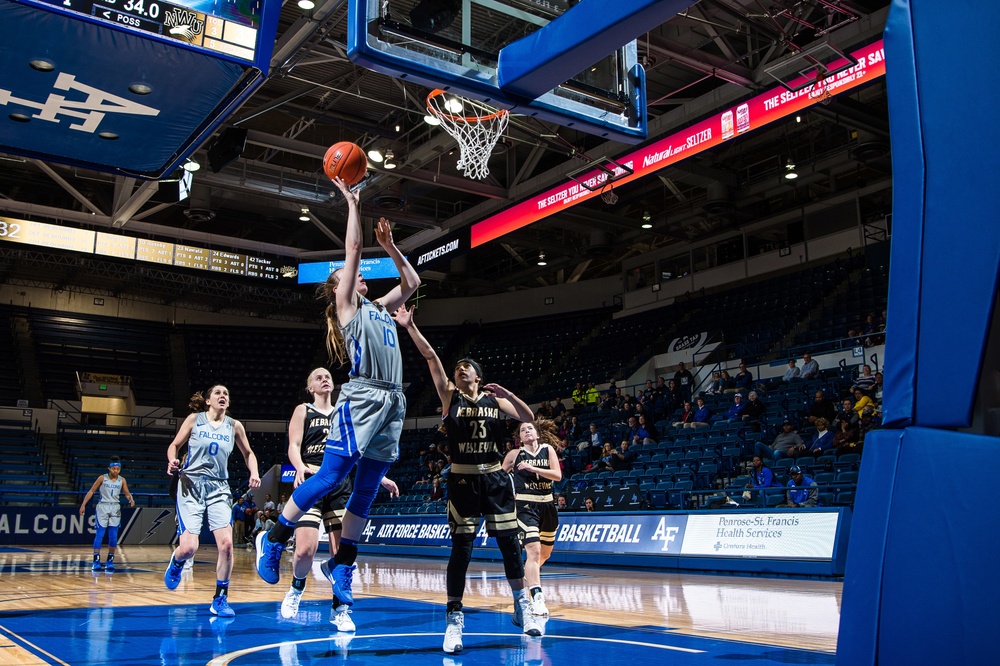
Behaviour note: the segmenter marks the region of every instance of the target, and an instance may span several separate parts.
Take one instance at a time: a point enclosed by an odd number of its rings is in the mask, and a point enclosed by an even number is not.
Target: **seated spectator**
[[[861,454],[862,452],[865,437],[867,433],[879,427],[879,420],[872,406],[868,406],[863,412],[858,427],[858,442],[853,453]]]
[[[548,401],[543,401],[539,406],[536,412],[536,418],[541,419],[548,419],[550,420],[554,418],[554,413],[552,407]]]
[[[557,418],[561,417],[565,415],[567,410],[560,397],[556,397],[552,404],[553,418]]]
[[[566,497],[561,494],[555,495],[556,504],[556,508],[558,512],[568,511],[569,509]]]
[[[433,479],[429,496],[428,497],[428,501],[436,501],[444,499],[444,489],[441,484],[441,480],[439,477]]]
[[[631,416],[628,421],[629,431],[627,439],[631,444],[652,443],[657,443],[651,432],[645,425],[645,421],[641,424],[635,416]]]
[[[739,371],[733,379],[734,383],[734,388],[741,392],[748,392],[753,389],[754,383],[753,375],[749,372],[745,363],[739,363]]]
[[[870,395],[874,389],[877,383],[870,366],[866,364],[862,366],[858,377],[850,388],[850,393],[854,394],[856,390],[861,390],[866,395]]]
[[[628,440],[622,440],[618,449],[613,449],[609,462],[610,469],[615,472],[620,471],[630,471],[636,458],[636,453],[631,448]]]
[[[685,400],[683,393],[680,389],[676,380],[670,379],[666,384],[664,396],[665,404],[664,410],[671,413],[682,406]]]
[[[673,379],[680,392],[682,401],[691,399],[694,382],[694,378],[692,374],[686,367],[685,362],[680,362],[676,373],[674,374]]]
[[[605,393],[604,397],[598,405],[598,411],[603,413],[608,412],[616,411],[618,403],[618,397],[613,390]]]
[[[746,486],[749,489],[757,489],[775,486],[780,486],[769,467],[764,466],[762,458],[756,455],[752,457],[752,467],[749,476],[749,480]]]
[[[698,396],[696,399],[696,404],[697,408],[694,414],[693,421],[689,422],[684,425],[685,428],[695,428],[709,426],[711,417],[711,409],[706,405],[704,397]]]
[[[818,363],[814,360],[808,352],[803,355],[803,364],[800,370],[799,378],[803,380],[810,380],[819,378],[820,369]]]
[[[738,421],[742,422],[742,416],[746,406],[744,402],[742,393],[734,393],[734,401],[725,414],[725,418],[730,421]]]
[[[843,453],[855,453],[858,444],[859,436],[859,429],[857,424],[853,424],[846,420],[841,420],[839,423],[839,428],[834,435],[833,447],[834,447],[838,456]]]
[[[814,402],[810,405],[807,417],[808,421],[813,425],[818,418],[825,418],[828,422],[832,422],[836,417],[836,408],[831,400],[827,399],[822,390],[817,390],[815,396]]]
[[[879,342],[880,336],[876,334],[880,333],[879,325],[873,314],[868,314],[862,328],[862,334],[864,337],[864,343],[867,348],[881,343]]]
[[[828,430],[829,424],[825,419],[817,419],[815,425],[817,431],[813,440],[809,443],[808,448],[810,454],[815,456],[822,455],[833,448],[834,444],[834,437],[832,432]]]
[[[645,429],[648,434],[650,440],[654,443],[659,442],[660,435],[654,423],[646,415],[640,414],[638,417],[638,424],[640,428]]]
[[[577,382],[571,396],[574,406],[574,410],[578,411],[586,407],[587,401],[586,391],[580,382]]]
[[[585,497],[585,511],[592,512],[596,511],[596,503],[592,497]]]
[[[817,506],[819,498],[818,484],[812,478],[805,476],[802,470],[797,465],[789,469],[790,478],[787,484],[786,502],[777,506],[782,507],[813,507]]]
[[[721,394],[725,387],[725,383],[720,372],[717,371],[712,373],[712,379],[705,393],[712,395]]]
[[[765,459],[769,459],[778,460],[784,457],[791,457],[793,450],[804,451],[805,447],[804,443],[799,435],[795,431],[794,425],[791,420],[785,419],[782,423],[782,430],[775,438],[771,446],[759,441],[754,444],[754,454]]]
[[[578,450],[588,452],[587,461],[593,460],[596,455],[601,451],[603,442],[602,436],[597,427],[596,423],[589,424],[589,431],[584,439],[577,443]]]
[[[795,359],[790,359],[788,362],[788,368],[782,378],[782,382],[790,382],[800,378],[800,369],[796,365]]]
[[[689,424],[694,422],[694,413],[691,403],[685,400],[682,412],[676,420],[672,422],[672,427],[688,427]]]
[[[721,373],[722,384],[723,386],[722,393],[733,393],[737,391],[735,387],[735,381],[727,370],[722,370]]]
[[[759,423],[763,422],[767,407],[760,399],[756,391],[749,391],[748,400],[741,414],[742,421],[749,423]]]
[[[859,389],[855,389],[854,393],[855,399],[853,410],[858,416],[860,419],[860,416],[866,407],[873,405],[873,399]]]
[[[839,423],[845,420],[855,426],[860,418],[853,408],[853,403],[850,398],[846,398],[841,402],[842,407],[831,424],[836,431],[840,428]]]
[[[602,451],[601,452],[599,460],[593,466],[595,470],[608,471],[612,470],[611,461],[615,454],[615,450],[610,442],[604,442]]]
[[[878,403],[882,403],[883,393],[883,388],[884,376],[882,372],[876,372],[875,375],[876,384],[871,393],[872,398]]]

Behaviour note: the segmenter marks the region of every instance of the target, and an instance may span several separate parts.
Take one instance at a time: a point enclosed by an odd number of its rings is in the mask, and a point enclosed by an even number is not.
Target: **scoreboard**
[[[297,268],[291,260],[273,256],[251,255],[150,239],[146,239],[4,217],[0,217],[0,242],[27,244],[121,259],[138,261],[195,270],[200,270],[294,284]]]

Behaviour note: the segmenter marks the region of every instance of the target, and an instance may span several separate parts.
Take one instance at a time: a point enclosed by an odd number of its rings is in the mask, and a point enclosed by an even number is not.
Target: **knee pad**
[[[497,543],[502,555],[506,579],[510,580],[518,580],[524,578],[524,564],[521,547],[516,535],[496,536]]]
[[[93,546],[94,550],[99,550],[101,548],[106,530],[107,529],[98,522],[95,522],[95,536]]]
[[[108,535],[109,547],[113,549],[117,547],[117,540],[119,528],[118,526],[113,526],[108,528],[107,529]]]
[[[373,460],[362,457],[358,462],[353,491],[347,503],[347,510],[360,518],[367,518],[381,482],[391,463]]]

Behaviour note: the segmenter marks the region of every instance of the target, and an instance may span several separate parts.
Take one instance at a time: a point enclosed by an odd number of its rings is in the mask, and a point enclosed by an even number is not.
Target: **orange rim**
[[[463,116],[457,116],[443,112],[433,106],[431,100],[439,96],[446,94],[446,91],[439,89],[435,89],[427,96],[427,108],[429,112],[436,117],[443,118],[456,123],[463,122],[468,124],[496,119],[509,113],[506,109],[500,109],[487,115]],[[477,104],[483,104],[474,100],[469,100]]]

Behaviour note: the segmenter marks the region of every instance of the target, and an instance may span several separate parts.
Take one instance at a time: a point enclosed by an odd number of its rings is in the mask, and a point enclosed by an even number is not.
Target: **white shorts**
[[[121,518],[121,507],[120,503],[104,502],[98,502],[96,510],[96,519],[98,524],[104,528],[120,526]]]
[[[178,485],[177,502],[178,534],[187,531],[197,536],[201,534],[204,516],[208,514],[208,524],[211,531],[231,525],[232,519],[231,489],[227,480],[199,478],[190,478],[182,474]]]

